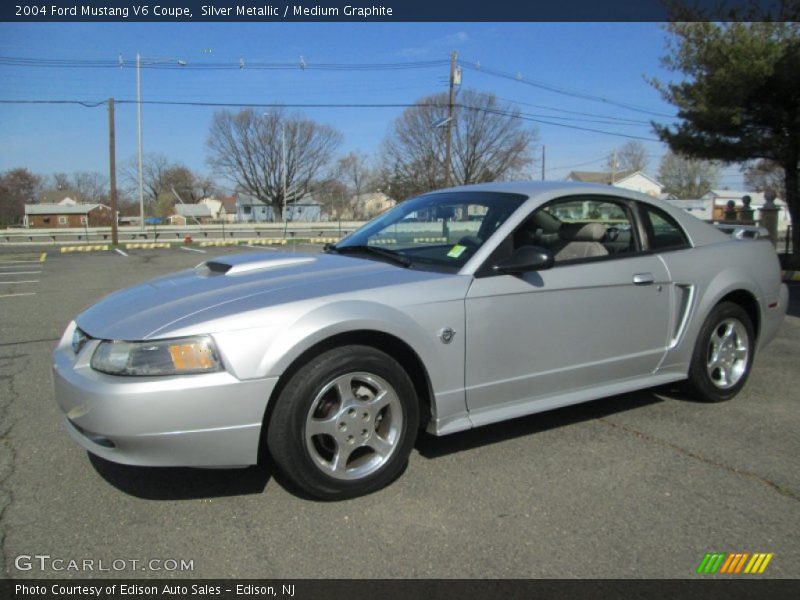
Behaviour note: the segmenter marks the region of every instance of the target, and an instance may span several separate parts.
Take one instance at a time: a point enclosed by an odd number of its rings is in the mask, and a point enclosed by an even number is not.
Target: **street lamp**
[[[453,116],[447,116],[432,123],[431,128],[432,130],[441,129],[447,127],[447,135],[450,136],[450,131],[449,124],[453,121]],[[451,159],[449,150],[449,145],[448,147],[446,153],[444,168],[445,170],[444,174],[445,186],[449,184],[451,166],[450,163]],[[446,142],[449,144],[449,138]]]
[[[137,106],[137,131],[138,159],[138,180],[140,212],[140,228],[143,233],[145,230],[143,184],[143,158],[142,135],[141,98],[141,76],[140,72],[142,59],[141,55],[137,52],[136,57]],[[175,63],[182,67],[188,63],[184,60],[171,58],[145,58],[148,64],[171,63]]]

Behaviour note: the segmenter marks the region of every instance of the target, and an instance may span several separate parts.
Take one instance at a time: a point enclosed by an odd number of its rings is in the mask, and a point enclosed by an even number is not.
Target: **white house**
[[[652,177],[641,171],[630,171],[611,172],[571,171],[565,180],[570,181],[606,184],[647,194],[654,197],[660,197],[663,192],[663,185]]]
[[[395,206],[397,202],[382,192],[372,192],[353,196],[350,200],[350,210],[352,218],[370,219]]]
[[[702,198],[700,199],[666,199],[670,204],[687,212],[700,219],[709,221],[714,219],[713,206],[713,199]]]

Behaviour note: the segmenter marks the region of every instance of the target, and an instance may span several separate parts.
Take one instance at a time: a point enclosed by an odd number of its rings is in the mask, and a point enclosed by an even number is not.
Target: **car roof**
[[[575,192],[580,190],[589,191],[593,189],[599,190],[609,186],[563,181],[511,181],[509,182],[490,182],[457,186],[434,191],[433,193],[458,192],[465,191],[479,191],[523,194],[532,197],[542,193],[559,190]]]

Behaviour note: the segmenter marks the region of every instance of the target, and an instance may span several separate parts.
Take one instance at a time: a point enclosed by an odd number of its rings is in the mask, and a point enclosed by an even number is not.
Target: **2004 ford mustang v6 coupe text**
[[[789,301],[773,246],[765,239],[736,239],[666,203],[615,187],[575,184],[506,183],[460,187],[427,194],[400,204],[320,254],[266,253],[228,256],[112,294],[82,313],[68,327],[54,353],[55,394],[71,436],[92,453],[109,460],[133,465],[218,467],[251,465],[266,449],[281,472],[307,492],[320,498],[342,498],[367,493],[388,484],[404,467],[420,427],[438,435],[651,386],[684,380],[689,393],[708,401],[726,400],[738,393],[746,382],[756,351],[774,338]]]

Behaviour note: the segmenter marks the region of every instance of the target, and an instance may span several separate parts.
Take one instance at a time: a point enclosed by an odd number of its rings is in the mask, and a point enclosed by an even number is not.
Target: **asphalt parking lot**
[[[776,341],[758,356],[747,388],[731,402],[713,405],[694,402],[671,390],[643,391],[439,438],[422,434],[404,475],[388,488],[364,498],[334,503],[317,502],[300,496],[267,468],[239,470],[146,469],[119,466],[93,458],[71,441],[61,425],[50,382],[50,352],[73,315],[107,293],[158,275],[191,266],[215,254],[263,251],[255,248],[208,248],[206,253],[168,249],[68,253],[3,247],[0,252],[0,273],[24,264],[37,283],[1,285],[0,293],[0,498],[3,570],[8,577],[139,577],[388,578],[401,577],[516,578],[693,577],[706,551],[775,553],[763,577],[798,577],[800,562],[800,283],[792,284],[792,307]],[[163,560],[193,561],[192,571],[135,570],[79,572],[25,567],[24,555],[46,555],[67,561]]]

